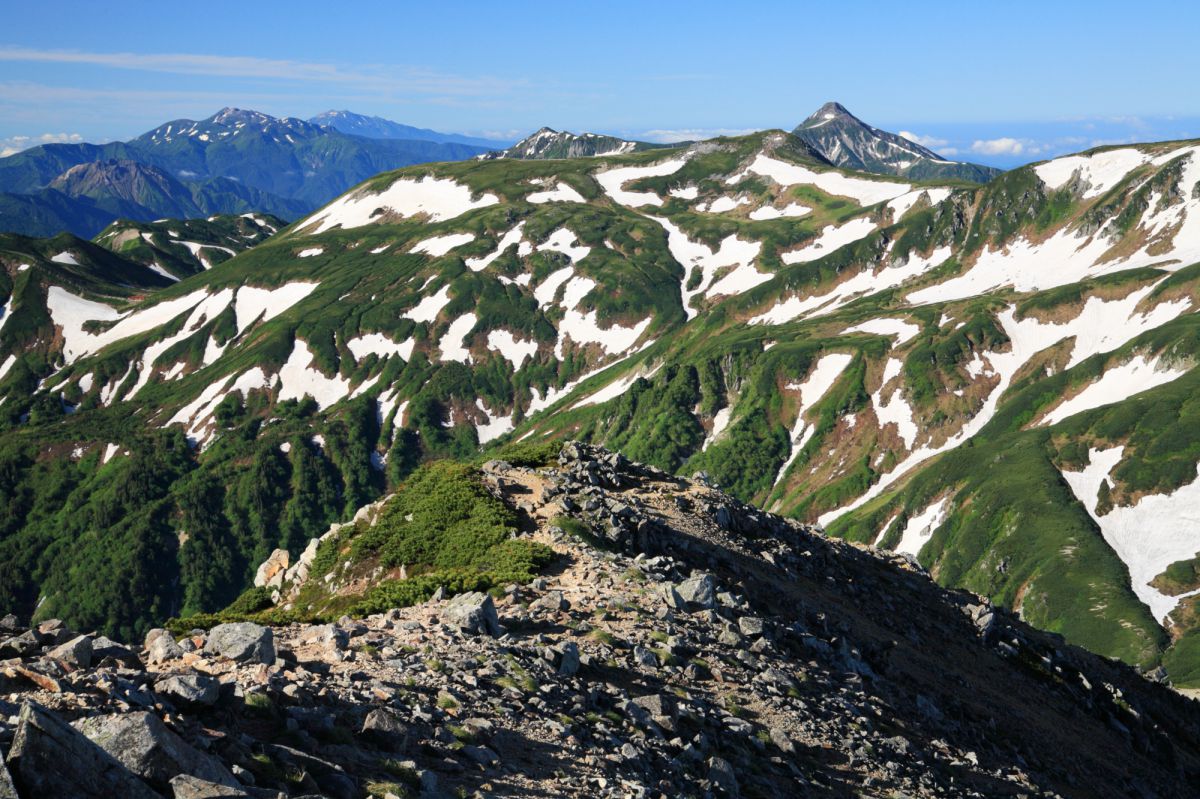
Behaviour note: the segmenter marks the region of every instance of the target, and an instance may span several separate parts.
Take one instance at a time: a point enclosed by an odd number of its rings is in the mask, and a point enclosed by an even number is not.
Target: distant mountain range
[[[896,134],[873,127],[863,122],[837,102],[828,102],[793,130],[792,134],[810,146],[831,164],[838,167],[923,180],[963,180],[979,183],[985,183],[1003,171],[992,167],[948,160],[915,142]]]
[[[255,111],[227,108],[204,120],[173,120],[129,141],[104,144],[46,144],[0,159],[0,230],[36,235],[51,235],[64,229],[88,238],[119,217],[141,220],[258,211],[292,219],[318,207],[350,187],[382,171],[425,162],[463,160],[480,154],[497,145],[496,141],[482,146],[454,141],[369,137],[344,133],[334,127],[292,118],[277,118]]]
[[[367,138],[382,139],[420,140],[443,143],[454,143],[496,149],[505,148],[511,144],[511,140],[488,139],[441,132],[425,128],[419,128],[395,122],[376,116],[361,115],[347,110],[336,111],[331,110],[308,119],[310,123],[333,128],[343,133]]]

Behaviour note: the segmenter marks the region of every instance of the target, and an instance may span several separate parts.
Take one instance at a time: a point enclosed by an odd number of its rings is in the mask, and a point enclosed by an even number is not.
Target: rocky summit
[[[468,480],[509,515],[508,543],[544,547],[551,553],[533,579],[478,592],[441,584],[421,602],[380,612],[301,621],[305,605],[362,594],[354,563],[405,497],[403,489],[315,542],[297,564],[276,556],[259,570],[270,607],[207,626],[203,616],[150,632],[140,652],[49,620],[28,628],[11,615],[0,622],[1,740],[5,751],[0,797],[434,797],[449,796],[728,797],[856,796],[889,797],[1184,797],[1200,779],[1200,707],[1127,666],[1080,650],[970,593],[939,588],[911,557],[824,537],[813,527],[753,508],[726,494],[702,472],[689,480],[590,445],[570,443],[553,459],[534,462],[491,460],[472,470]],[[377,572],[375,582],[412,582],[405,574]]]

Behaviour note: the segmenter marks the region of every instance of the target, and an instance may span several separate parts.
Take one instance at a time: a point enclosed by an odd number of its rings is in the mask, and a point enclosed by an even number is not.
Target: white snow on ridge
[[[578,263],[590,253],[591,247],[579,243],[576,235],[570,230],[566,228],[558,228],[544,241],[535,248],[540,251],[547,250],[560,252],[568,256],[573,263]]]
[[[72,253],[63,251],[55,255],[51,259],[52,262],[69,265],[80,265]]]
[[[951,193],[949,189],[937,188],[930,189],[918,189],[891,200],[887,205],[893,212],[893,221],[898,222],[923,196],[927,197],[931,206],[935,206],[949,197]]]
[[[985,352],[981,361],[972,368],[974,374],[992,373],[999,379],[980,409],[957,433],[937,448],[922,447],[912,452],[866,492],[844,507],[827,512],[819,518],[820,524],[827,525],[840,516],[868,502],[914,467],[937,455],[955,448],[982,430],[995,414],[1001,397],[1007,390],[1017,372],[1036,354],[1071,336],[1077,337],[1072,363],[1098,353],[1094,348],[1116,349],[1140,335],[1145,324],[1163,324],[1168,314],[1179,315],[1183,303],[1164,303],[1145,315],[1134,316],[1132,309],[1147,288],[1109,304],[1093,298],[1085,305],[1084,313],[1073,322],[1065,325],[1046,325],[1031,317],[1017,321],[1013,306],[998,314],[997,319],[1010,340],[1009,352]],[[1106,329],[1107,335],[1079,334],[1099,327]],[[1124,308],[1126,319],[1123,323],[1118,312]],[[1106,307],[1115,304],[1116,309]]]
[[[363,190],[344,196],[299,224],[300,228],[317,225],[309,234],[318,234],[340,226],[343,230],[370,224],[377,215],[376,210],[385,209],[406,218],[425,213],[434,222],[454,218],[472,210],[498,204],[500,199],[490,192],[474,199],[470,188],[450,179],[438,178],[428,175],[418,180],[402,177],[378,194]]]
[[[567,337],[578,344],[597,343],[609,355],[623,353],[631,349],[651,322],[651,318],[647,317],[632,327],[626,327],[616,324],[606,328],[600,327],[595,310],[584,314],[574,309],[567,311],[559,324],[555,355],[562,361],[564,357],[563,348]]]
[[[723,240],[716,251],[701,242],[690,240],[685,233],[666,218],[650,217],[662,226],[668,235],[668,247],[672,255],[684,268],[681,289],[683,306],[689,320],[698,315],[699,311],[691,307],[691,298],[697,295],[712,296],[738,294],[771,279],[772,275],[768,273],[760,273],[753,265],[761,250],[761,242],[743,240],[732,234]],[[691,276],[696,270],[700,270],[701,278],[695,289],[687,288]],[[718,271],[727,267],[736,267],[713,285],[713,279]]]
[[[730,185],[742,180],[748,171],[769,178],[783,186],[810,184],[831,195],[850,197],[864,207],[895,198],[908,192],[913,188],[910,184],[850,177],[836,171],[817,172],[802,166],[791,164],[760,153],[745,170],[726,179],[726,183]]]
[[[329,407],[347,396],[350,392],[350,381],[337,376],[329,377],[312,365],[314,357],[306,342],[297,338],[288,360],[280,369],[278,376],[280,384],[278,400],[301,399],[307,395],[312,396],[320,409]]]
[[[915,557],[944,521],[948,508],[949,497],[947,496],[933,503],[920,513],[909,518],[900,540],[893,551],[897,553],[908,554]]]
[[[471,363],[472,359],[468,348],[464,347],[464,340],[478,321],[475,313],[465,313],[448,326],[438,345],[443,361],[451,360],[466,363]]]
[[[670,196],[686,200],[693,200],[697,198],[699,190],[697,186],[689,186],[670,189],[668,193]]]
[[[733,410],[732,406],[728,405],[717,411],[713,419],[712,428],[704,440],[701,447],[702,451],[707,449],[709,445],[716,441],[728,426]]]
[[[411,251],[415,253],[425,253],[433,257],[441,257],[456,248],[474,240],[474,235],[470,233],[453,233],[431,237],[414,245]]]
[[[918,334],[921,329],[919,325],[900,319],[892,318],[874,318],[845,329],[842,335],[859,332],[895,337],[895,342],[897,346],[906,342]]]
[[[568,202],[585,203],[586,199],[567,183],[558,182],[554,189],[531,193],[526,198],[527,202],[538,204],[554,202]]]
[[[239,335],[257,320],[264,323],[284,312],[305,298],[317,288],[320,283],[295,282],[272,288],[264,288],[249,286],[243,286],[237,290],[235,305],[235,321]]]
[[[1134,506],[1113,508],[1101,517],[1095,511],[1100,486],[1123,457],[1123,446],[1105,450],[1090,449],[1090,464],[1081,472],[1062,471],[1063,477],[1099,527],[1105,540],[1129,569],[1132,590],[1149,608],[1156,621],[1162,622],[1182,598],[1163,594],[1148,583],[1174,561],[1192,558],[1200,549],[1200,478],[1170,494],[1145,495]]]
[[[1190,200],[1143,217],[1142,224],[1152,231],[1161,231],[1165,225],[1179,225],[1168,247],[1160,240],[1150,241],[1138,251],[1119,259],[1100,262],[1114,243],[1098,234],[1088,238],[1078,236],[1075,231],[1064,229],[1037,245],[1023,239],[1013,242],[1005,250],[984,249],[967,272],[942,283],[911,293],[907,298],[910,303],[919,304],[955,300],[979,295],[1003,286],[1010,286],[1018,292],[1031,292],[1079,282],[1085,279],[1141,267],[1153,266],[1171,271],[1200,260],[1200,203]],[[1176,150],[1154,159],[1155,164],[1163,163],[1187,154],[1189,159],[1183,171],[1181,185],[1193,186],[1200,181],[1200,148],[1189,147]],[[1153,247],[1157,254],[1147,252]]]
[[[482,399],[476,399],[476,406],[488,420],[482,424],[475,424],[476,435],[480,444],[484,444],[509,432],[515,427],[512,416],[505,416],[493,415],[485,406]]]
[[[2,379],[15,363],[17,358],[14,354],[10,354],[3,363],[0,363],[0,379]]]
[[[297,253],[298,257],[304,258],[307,257],[312,257],[321,255],[324,251],[323,247],[306,248]]]
[[[796,419],[791,432],[789,442],[790,451],[788,456],[776,475],[772,485],[777,484],[784,476],[815,431],[815,427],[809,425],[805,417],[822,399],[852,360],[853,356],[846,353],[832,353],[821,358],[812,369],[809,375],[799,384],[788,384],[786,388],[799,391],[798,406]]]
[[[530,251],[529,245],[522,241],[524,220],[505,233],[498,242],[495,250],[485,256],[469,258],[465,261],[466,265],[474,271],[481,271],[491,264],[510,247],[515,244],[519,244],[518,254],[523,256]]]
[[[553,304],[559,288],[573,276],[574,268],[569,266],[550,273],[534,290],[534,297],[542,308]]]
[[[824,315],[834,311],[860,296],[890,289],[918,276],[946,261],[952,255],[949,246],[935,249],[928,257],[913,253],[906,263],[896,266],[885,266],[876,271],[865,269],[838,284],[832,286],[824,293],[803,297],[790,297],[750,320],[749,324],[783,324],[802,317],[812,317]]]
[[[346,345],[357,361],[361,361],[369,355],[374,354],[381,358],[386,358],[392,355],[397,355],[402,359],[406,361],[410,360],[416,341],[411,337],[402,342],[397,342],[383,334],[376,332],[357,336],[346,341]]]
[[[651,192],[624,191],[623,186],[628,182],[644,178],[669,175],[679,170],[690,158],[690,152],[682,157],[647,166],[619,167],[596,173],[593,176],[609,196],[617,203],[633,207],[647,205],[661,206],[663,202],[661,197]]]
[[[723,213],[734,210],[738,206],[751,203],[749,199],[744,197],[733,198],[726,196],[722,196],[711,201],[700,205],[696,207],[697,211],[708,213]]]
[[[47,308],[53,323],[61,328],[64,341],[63,353],[68,363],[85,354],[95,352],[113,342],[142,333],[162,325],[201,302],[208,294],[202,290],[160,303],[127,315],[119,313],[110,306],[77,296],[57,286],[51,286],[47,292]],[[84,330],[84,323],[94,321],[118,322],[101,333],[93,334]]]
[[[812,209],[809,207],[797,202],[793,202],[782,208],[767,205],[754,210],[749,215],[750,219],[758,221],[789,217],[800,217],[810,213]]]
[[[1077,172],[1088,187],[1081,197],[1088,199],[1102,195],[1122,180],[1130,172],[1150,160],[1149,155],[1133,148],[1121,148],[1085,155],[1074,155],[1052,160],[1034,167],[1034,171],[1049,189],[1061,189]]]
[[[489,332],[487,338],[487,345],[489,349],[496,351],[511,362],[515,371],[520,370],[526,361],[534,357],[539,347],[538,341],[532,340],[517,339],[509,330],[497,329]]]
[[[898,434],[903,441],[906,450],[911,450],[919,433],[912,409],[902,395],[902,385],[895,386],[889,394],[887,402],[883,402],[884,387],[895,379],[902,371],[903,363],[901,359],[891,358],[886,363],[879,388],[871,395],[871,401],[881,430],[889,424],[896,424]]]
[[[417,305],[402,315],[404,317],[419,323],[429,323],[435,321],[441,311],[451,301],[449,284],[445,285],[435,294],[424,297]]]
[[[1109,369],[1075,396],[1065,401],[1049,412],[1039,424],[1052,425],[1078,413],[1114,403],[1172,381],[1186,374],[1187,370],[1162,366],[1156,359],[1150,360],[1140,354],[1128,362]]]
[[[603,403],[616,398],[625,393],[637,379],[642,377],[649,379],[662,367],[662,361],[647,372],[643,372],[641,368],[635,370],[626,376],[612,382],[575,403],[571,408],[576,408]]]
[[[825,256],[846,245],[862,239],[876,229],[875,223],[864,217],[858,217],[838,226],[830,225],[825,227],[818,238],[808,243],[801,249],[781,253],[781,259],[786,265],[813,261]]]

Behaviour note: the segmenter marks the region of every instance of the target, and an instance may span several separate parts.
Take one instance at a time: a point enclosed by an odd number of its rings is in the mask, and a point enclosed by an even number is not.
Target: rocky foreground
[[[826,539],[818,531],[738,503],[702,479],[683,480],[588,446],[566,446],[555,469],[527,469],[491,461],[482,471],[490,491],[521,512],[524,535],[551,545],[560,558],[542,578],[499,595],[465,594],[365,618],[273,629],[242,621],[176,639],[164,630],[151,631],[140,651],[48,621],[29,629],[3,619],[0,715],[7,770],[0,770],[0,797],[231,797],[582,796],[1193,797],[1200,782],[1200,711],[1193,702],[1119,664],[1065,645],[972,595],[940,589],[910,560]],[[335,573],[307,577],[336,585]]]

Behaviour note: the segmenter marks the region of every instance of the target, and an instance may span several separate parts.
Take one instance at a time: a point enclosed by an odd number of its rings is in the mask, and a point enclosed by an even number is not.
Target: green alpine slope
[[[254,567],[277,545],[297,550],[433,458],[474,459],[494,446],[574,437],[603,443],[639,460],[687,474],[702,470],[743,499],[826,526],[828,533],[913,555],[940,581],[986,593],[1069,640],[1149,669],[1164,665],[1179,685],[1199,680],[1193,604],[1200,538],[1189,523],[1198,459],[1191,422],[1200,246],[1200,145],[1184,142],[1106,148],[1008,172],[987,184],[933,183],[833,169],[788,133],[771,132],[611,157],[564,160],[501,159],[417,166],[377,176],[254,247],[139,299],[76,288],[48,293],[42,322],[0,340],[27,376],[24,391],[0,376],[5,421],[0,471],[10,497],[0,541],[0,591],[23,609],[134,634],[170,614],[220,609],[248,584]]]

